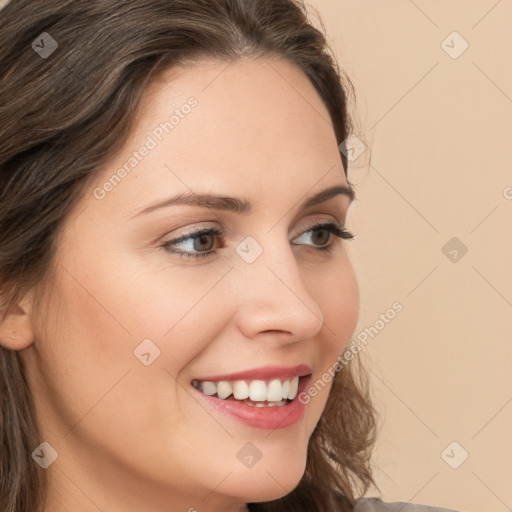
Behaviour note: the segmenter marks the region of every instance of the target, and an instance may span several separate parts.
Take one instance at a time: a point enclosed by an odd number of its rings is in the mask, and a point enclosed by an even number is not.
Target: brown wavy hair
[[[0,323],[26,292],[48,279],[57,245],[57,237],[66,217],[83,193],[96,170],[125,143],[134,125],[139,101],[150,80],[173,66],[203,58],[217,58],[229,63],[241,57],[279,56],[297,65],[307,75],[329,111],[338,145],[352,133],[354,119],[348,114],[355,89],[346,74],[341,71],[324,35],[324,24],[315,9],[322,30],[309,20],[306,4],[297,0],[15,0],[3,7],[0,17],[0,216]],[[310,439],[305,473],[297,487],[288,495],[270,502],[247,504],[253,512],[352,512],[358,494],[362,496],[374,482],[369,458],[376,436],[377,412],[372,405],[366,374],[357,357],[358,373],[353,362],[336,373],[326,407]],[[48,490],[47,474],[30,456],[41,441],[34,404],[18,351],[0,346],[0,509],[4,512],[31,512],[43,510]],[[59,45],[49,57],[40,59],[32,45],[46,31]],[[339,152],[346,175],[348,171],[347,157]]]

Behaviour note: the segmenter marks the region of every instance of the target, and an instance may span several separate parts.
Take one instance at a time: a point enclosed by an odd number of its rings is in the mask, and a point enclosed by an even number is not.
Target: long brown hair
[[[108,0],[13,0],[0,11],[0,321],[31,288],[47,280],[56,250],[58,234],[69,212],[80,198],[96,170],[127,141],[133,127],[139,101],[150,80],[175,65],[208,56],[229,62],[244,56],[280,56],[298,65],[310,80],[328,109],[339,145],[352,133],[353,120],[349,114],[354,88],[346,74],[341,71],[322,31],[308,19],[308,9],[300,0],[131,0],[127,2]],[[306,470],[298,486],[289,495],[271,502],[249,504],[250,511],[337,512],[352,511],[357,495],[363,495],[373,481],[370,458],[376,435],[376,411],[372,406],[365,369],[356,372],[353,362],[336,373],[324,412],[309,441]],[[0,346],[0,509],[4,512],[38,512],[47,498],[46,471],[33,462],[31,454],[41,441],[32,395],[17,351]],[[346,174],[348,168],[345,153],[339,153]]]

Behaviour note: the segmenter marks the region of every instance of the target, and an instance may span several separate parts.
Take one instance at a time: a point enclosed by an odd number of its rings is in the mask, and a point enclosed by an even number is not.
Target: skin
[[[347,185],[334,132],[325,106],[306,76],[290,62],[269,57],[257,60],[245,59],[229,64],[208,60],[166,72],[147,88],[131,139],[96,175],[86,194],[70,215],[59,238],[53,277],[43,313],[34,301],[42,289],[32,289],[1,325],[2,344],[20,351],[34,398],[42,436],[58,453],[58,458],[48,469],[51,482],[47,511],[162,512],[240,512],[248,502],[273,500],[288,494],[299,482],[305,469],[308,441],[325,408],[330,384],[308,402],[303,419],[291,427],[272,431],[249,427],[203,405],[192,395],[191,379],[210,374],[222,374],[269,365],[310,364],[314,382],[332,366],[355,330],[359,311],[358,288],[345,240],[305,233],[308,221],[323,220],[344,226],[350,201],[342,194],[303,211],[298,208],[305,199],[330,186]],[[149,133],[192,95],[199,103],[102,201],[92,194],[141,146]],[[150,204],[189,190],[247,198],[252,203],[254,212],[248,215],[177,204],[130,218]],[[196,227],[220,227],[226,234],[195,245],[191,239],[173,248],[185,251],[218,251],[214,258],[182,259],[161,246]],[[253,263],[248,264],[234,251],[246,236],[252,236],[264,251]],[[134,355],[133,350],[147,337],[162,351],[150,366],[144,366]],[[263,456],[251,469],[241,463],[236,454],[248,441],[257,446]],[[314,248],[329,243],[336,245],[330,256]]]

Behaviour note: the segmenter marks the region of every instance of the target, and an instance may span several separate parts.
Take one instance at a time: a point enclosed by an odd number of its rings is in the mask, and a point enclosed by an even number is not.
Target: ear
[[[0,345],[6,348],[14,350],[22,350],[33,344],[34,340],[34,334],[31,323],[31,315],[33,295],[31,290],[19,303],[7,311],[4,316],[0,316]]]

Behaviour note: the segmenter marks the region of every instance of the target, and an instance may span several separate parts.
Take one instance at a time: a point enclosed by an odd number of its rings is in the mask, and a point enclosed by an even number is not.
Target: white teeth
[[[298,377],[294,377],[290,382],[290,386],[288,396],[289,399],[294,399],[297,393],[298,389],[299,378]]]
[[[274,402],[280,401],[282,398],[282,387],[280,379],[273,379],[269,384],[267,388],[267,393],[266,400]]]
[[[265,401],[267,393],[267,388],[263,380],[252,380],[249,385],[249,396],[252,401]]]
[[[287,399],[288,397],[289,390],[290,384],[289,380],[286,380],[282,385],[282,399]]]
[[[242,400],[249,398],[249,387],[246,381],[235,381],[233,385],[233,395],[235,399]]]
[[[287,399],[293,400],[298,393],[299,377],[296,376],[291,379],[282,381],[279,379],[273,379],[268,382],[261,380],[255,380],[221,381],[217,382],[207,381],[200,382],[195,379],[192,384],[206,394],[211,396],[216,394],[219,399],[228,399],[232,394],[234,399],[243,401],[249,399],[254,402],[267,402],[270,404],[248,404],[255,406],[266,406],[285,405]]]
[[[232,394],[233,390],[231,383],[226,381],[220,381],[217,385],[217,394],[219,398],[224,399],[228,398],[228,397]]]
[[[217,386],[214,382],[206,381],[201,383],[201,389],[205,394],[209,395],[213,395],[218,392],[217,391]]]

